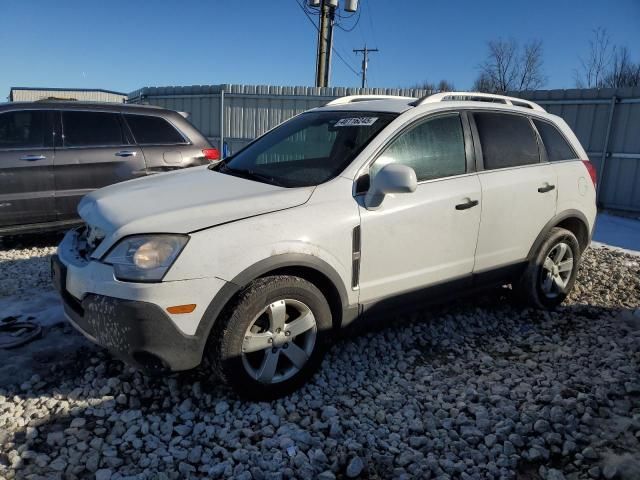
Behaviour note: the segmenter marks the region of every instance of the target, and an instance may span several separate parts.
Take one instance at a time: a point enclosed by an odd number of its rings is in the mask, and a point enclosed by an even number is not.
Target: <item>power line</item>
[[[332,45],[332,50],[336,55],[356,76],[360,76],[359,72],[352,67],[342,56],[336,48],[336,47]],[[309,21],[311,23],[318,33],[321,33],[318,27],[307,10],[305,8],[300,2],[299,0],[296,0],[296,2],[303,12]],[[326,37],[324,40],[326,41]]]
[[[360,20],[362,9],[358,9],[358,13],[356,14],[355,13],[349,16],[343,16],[339,14],[339,18],[343,20],[348,18],[352,18],[356,16],[356,19],[354,23],[350,28],[346,28],[342,26],[339,22],[336,22],[336,26],[342,30],[346,32],[352,32],[358,25]]]
[[[364,49],[354,49],[353,52],[357,54],[362,53],[363,54],[362,69],[362,88],[366,88],[366,81],[368,65],[368,54],[372,52],[376,52],[380,51],[377,48],[373,49],[368,49],[365,43]]]
[[[375,29],[373,23],[372,9],[370,5],[371,0],[363,0],[363,3],[365,3],[367,7],[368,13],[369,22],[373,38],[376,44],[377,45],[378,45],[377,36],[376,38]]]

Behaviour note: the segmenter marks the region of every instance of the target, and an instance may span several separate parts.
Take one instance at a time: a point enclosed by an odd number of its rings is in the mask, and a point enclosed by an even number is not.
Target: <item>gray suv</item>
[[[151,106],[118,104],[43,101],[30,103],[0,103],[0,235],[26,233],[69,226],[79,221],[76,209],[80,200],[84,195],[104,186],[154,173],[210,163],[219,159],[219,153],[207,140],[181,113]]]

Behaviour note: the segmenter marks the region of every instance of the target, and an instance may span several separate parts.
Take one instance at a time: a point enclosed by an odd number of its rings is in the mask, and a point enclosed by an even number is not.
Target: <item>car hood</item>
[[[104,235],[120,238],[127,235],[145,233],[186,233],[245,218],[301,205],[309,199],[314,187],[284,188],[215,172],[203,167],[194,167],[169,173],[158,174],[109,186],[96,191],[83,198],[78,207],[78,212],[86,223],[102,231]]]

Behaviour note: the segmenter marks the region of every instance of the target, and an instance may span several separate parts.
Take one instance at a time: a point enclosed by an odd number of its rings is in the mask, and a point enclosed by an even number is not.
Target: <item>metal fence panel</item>
[[[146,87],[129,94],[129,103],[148,103],[190,113],[190,121],[204,133],[214,145],[219,145],[221,134],[233,153],[253,139],[295,115],[311,108],[323,105],[337,97],[360,94],[381,94],[420,97],[428,93],[424,90],[410,89],[355,88],[333,87],[326,88],[240,85],[214,85],[167,87]],[[582,89],[517,92],[511,94],[540,103],[546,110],[563,118],[576,133],[598,173],[599,185],[598,192],[599,204],[603,207],[640,212],[640,87],[620,89]],[[221,112],[222,91],[225,95]],[[221,131],[221,119],[224,127]]]
[[[175,110],[188,112],[190,121],[215,145],[219,145],[222,132],[225,141],[232,151],[236,151],[258,136],[288,119],[309,109],[323,105],[333,99],[346,95],[367,94],[396,95],[419,97],[427,94],[426,90],[412,89],[380,88],[304,87],[238,85],[214,85],[166,87],[146,87],[129,93],[129,103],[147,103]],[[220,106],[223,91],[224,92],[223,111],[221,115]],[[221,116],[224,128],[221,132]]]

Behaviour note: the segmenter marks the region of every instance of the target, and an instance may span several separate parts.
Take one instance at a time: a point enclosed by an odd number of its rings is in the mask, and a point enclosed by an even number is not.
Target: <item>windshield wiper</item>
[[[268,175],[259,173],[249,169],[237,169],[230,167],[225,163],[219,165],[218,171],[222,173],[228,173],[228,174],[248,179],[259,181],[263,183],[267,183],[282,187],[286,187],[281,182],[277,180],[273,177]]]

